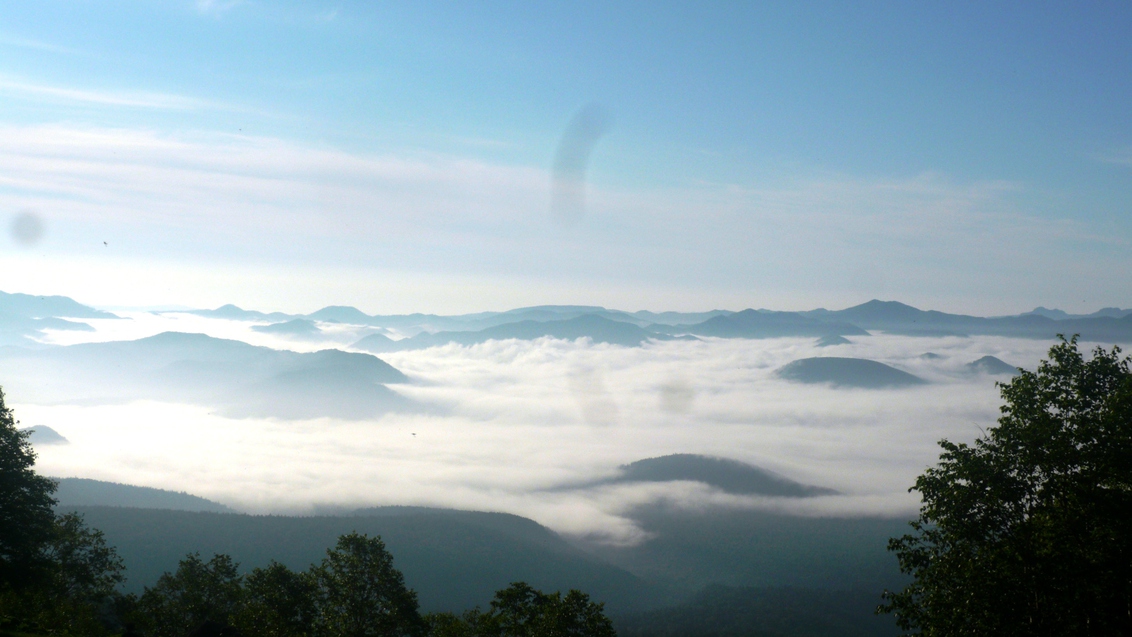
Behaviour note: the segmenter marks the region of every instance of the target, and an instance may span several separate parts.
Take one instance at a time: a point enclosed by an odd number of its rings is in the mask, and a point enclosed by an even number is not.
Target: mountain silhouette
[[[842,320],[865,329],[905,335],[933,336],[995,335],[1054,340],[1058,334],[1080,334],[1083,340],[1118,342],[1132,342],[1132,312],[1110,308],[1089,315],[1077,316],[1049,311],[1011,316],[989,318],[922,310],[897,301],[880,301],[875,299],[860,305],[837,311],[817,310],[801,313],[811,317],[827,320]]]
[[[307,353],[279,350],[198,334],[168,332],[138,340],[83,344],[39,350],[12,348],[0,350],[0,370],[8,380],[5,389],[18,390],[29,399],[50,404],[73,402],[101,404],[141,399],[183,402],[208,406],[229,417],[311,418],[325,416],[354,419],[367,418],[390,411],[414,410],[418,407],[384,385],[408,382],[403,373],[370,354],[329,350]]]
[[[1007,363],[993,356],[988,355],[967,364],[966,368],[973,372],[995,375],[1007,374],[1012,376],[1018,374],[1018,368]]]
[[[818,339],[815,344],[818,347],[826,347],[844,344],[851,344],[851,341],[839,335],[827,335]]]
[[[94,309],[76,302],[68,297],[58,296],[39,296],[16,293],[0,292],[0,345],[14,345],[26,347],[42,347],[35,339],[42,336],[44,330],[63,330],[94,331],[88,323],[68,319],[114,319],[119,318],[114,314]]]
[[[866,388],[886,388],[903,387],[926,384],[923,379],[879,362],[865,359],[830,357],[820,357],[796,360],[780,368],[776,373],[780,377],[790,381],[810,384],[827,383],[837,387]]]
[[[258,332],[290,336],[306,337],[315,336],[321,333],[320,328],[312,321],[305,319],[294,319],[285,322],[253,326],[252,325],[251,329]]]
[[[103,506],[190,511],[232,512],[227,506],[187,493],[81,478],[51,478],[58,483],[58,488],[54,495],[57,501],[56,509],[65,511],[72,507],[89,506]]]
[[[291,320],[295,316],[279,312],[266,313],[252,310],[246,310],[232,304],[227,304],[215,309],[191,310],[184,313],[213,318],[228,319],[232,320],[281,321]]]
[[[375,333],[367,336],[354,343],[351,347],[357,349],[373,353],[383,353],[399,351],[398,342],[380,333]]]
[[[571,319],[558,321],[541,321],[527,320],[499,325],[478,331],[449,331],[434,333],[421,333],[411,338],[395,341],[385,338],[376,338],[372,335],[358,341],[353,347],[375,352],[385,352],[421,349],[455,343],[467,346],[494,340],[531,340],[546,337],[568,340],[590,338],[593,342],[635,347],[651,340],[673,340],[672,336],[654,333],[632,324],[613,320],[598,315],[583,315]]]
[[[679,331],[700,336],[708,336],[728,338],[763,338],[809,336],[813,337],[859,335],[866,336],[868,332],[854,325],[838,320],[826,320],[810,317],[794,312],[780,312],[748,309],[733,314],[717,316],[700,323],[679,329]]]
[[[66,438],[50,427],[43,425],[37,425],[21,429],[29,434],[28,439],[33,445],[44,445],[67,444],[70,443]]]
[[[622,466],[618,476],[591,484],[611,484],[643,482],[695,481],[703,483],[729,493],[747,495],[758,495],[792,497],[807,497],[836,494],[836,490],[802,484],[767,470],[737,460],[693,454],[675,454],[666,456],[644,459]]]

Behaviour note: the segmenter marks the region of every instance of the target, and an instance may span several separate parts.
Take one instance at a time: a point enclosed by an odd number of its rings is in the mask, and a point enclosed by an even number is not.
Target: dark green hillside
[[[895,623],[890,617],[876,616],[873,611],[881,598],[876,591],[819,590],[795,588],[770,588],[728,587],[716,585],[708,587],[687,602],[673,607],[620,617],[615,621],[620,637],[884,637],[900,634]]]
[[[161,573],[175,569],[184,554],[197,550],[205,557],[226,552],[245,569],[266,566],[273,558],[299,571],[320,560],[340,535],[353,531],[382,537],[410,587],[418,591],[423,611],[459,611],[479,605],[486,606],[494,592],[519,579],[544,590],[584,589],[597,601],[606,601],[611,611],[625,612],[663,602],[664,597],[637,577],[588,555],[528,520],[503,514],[423,510],[378,509],[364,516],[318,517],[288,517],[97,507],[76,507],[90,526],[102,530],[127,564],[127,590],[136,591],[153,584]]]
[[[811,588],[864,589],[878,591],[903,584],[895,560],[886,550],[888,538],[905,533],[908,527],[905,519],[870,517],[804,517],[766,511],[720,509],[683,510],[657,505],[634,510],[632,517],[652,538],[634,547],[588,547],[596,554],[644,579],[672,582],[689,592],[714,583],[735,586],[789,586]]]

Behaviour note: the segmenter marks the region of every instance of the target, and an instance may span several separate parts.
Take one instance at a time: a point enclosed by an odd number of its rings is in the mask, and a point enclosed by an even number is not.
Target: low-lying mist
[[[965,365],[988,354],[1031,369],[1051,345],[1043,341],[990,337],[912,337],[875,335],[852,338],[852,343],[819,348],[813,338],[735,339],[653,342],[641,347],[595,345],[586,340],[493,341],[468,347],[453,345],[380,356],[412,380],[390,388],[430,409],[422,413],[389,413],[371,420],[224,418],[207,405],[138,401],[109,404],[34,404],[20,399],[18,382],[0,379],[23,426],[47,425],[66,437],[70,444],[39,447],[38,471],[47,475],[83,477],[190,492],[253,513],[302,513],[391,504],[502,511],[530,517],[562,533],[613,543],[631,543],[643,537],[631,514],[636,507],[660,503],[683,507],[769,508],[805,515],[908,515],[917,508],[918,498],[906,491],[918,474],[937,460],[940,438],[969,442],[998,417],[999,396],[994,381],[1010,378],[971,371]],[[744,461],[805,484],[836,489],[841,495],[781,498],[728,494],[695,482],[599,483],[625,463],[676,453],[704,454]],[[345,346],[367,329],[323,323],[320,336],[302,339],[250,330],[253,323],[180,315],[130,314],[127,319],[91,321],[96,332],[51,334],[55,342],[135,338],[169,330],[191,331],[302,351]],[[792,361],[813,356],[859,357],[883,362],[929,381],[926,385],[897,389],[848,389],[792,383],[773,374]]]

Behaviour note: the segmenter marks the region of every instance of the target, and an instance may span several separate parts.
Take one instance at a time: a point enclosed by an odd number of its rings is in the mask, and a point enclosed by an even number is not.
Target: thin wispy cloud
[[[729,299],[747,289],[744,303],[804,309],[818,303],[849,303],[880,295],[959,310],[1005,313],[1027,310],[1050,289],[1088,272],[1108,294],[1132,290],[1128,277],[1095,273],[1119,273],[1112,247],[1127,244],[1129,237],[1099,231],[1078,220],[1041,217],[1025,213],[1026,188],[1003,181],[957,182],[937,173],[881,178],[815,174],[766,184],[698,186],[658,190],[592,189],[585,222],[563,233],[545,215],[551,181],[547,168],[500,164],[457,156],[419,153],[359,153],[265,137],[205,133],[170,135],[154,131],[48,126],[0,128],[0,206],[35,209],[86,237],[96,228],[131,238],[132,246],[166,245],[161,254],[185,260],[220,253],[270,264],[404,269],[455,276],[542,278],[538,289],[612,289],[659,284],[694,291],[713,290]],[[515,297],[510,306],[565,300]],[[1089,301],[1094,305],[1119,304],[1116,297]],[[531,287],[508,285],[515,294]]]
[[[89,90],[32,83],[13,79],[0,77],[0,92],[27,98],[46,99],[51,101],[104,106],[170,110],[230,110],[231,107],[217,102],[174,94],[151,92],[122,92]]]
[[[12,36],[0,34],[0,46],[4,46],[15,47],[59,54],[72,55],[86,55],[86,53],[77,49],[39,40]]]

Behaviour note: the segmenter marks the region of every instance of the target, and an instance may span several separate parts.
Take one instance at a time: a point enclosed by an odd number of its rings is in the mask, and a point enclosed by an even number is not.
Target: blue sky
[[[46,229],[36,245],[3,244],[2,289],[67,294],[92,303],[135,305],[236,303],[292,311],[345,302],[372,311],[471,311],[540,303],[595,303],[631,309],[782,308],[837,307],[881,296],[953,311],[1004,313],[1050,304],[1077,311],[1108,305],[1132,306],[1132,124],[1132,9],[1126,3],[779,3],[288,3],[284,2],[9,2],[0,7],[0,175],[0,216],[32,212]],[[614,122],[591,156],[586,215],[575,227],[555,225],[547,212],[551,161],[565,126],[579,107],[603,105]]]

